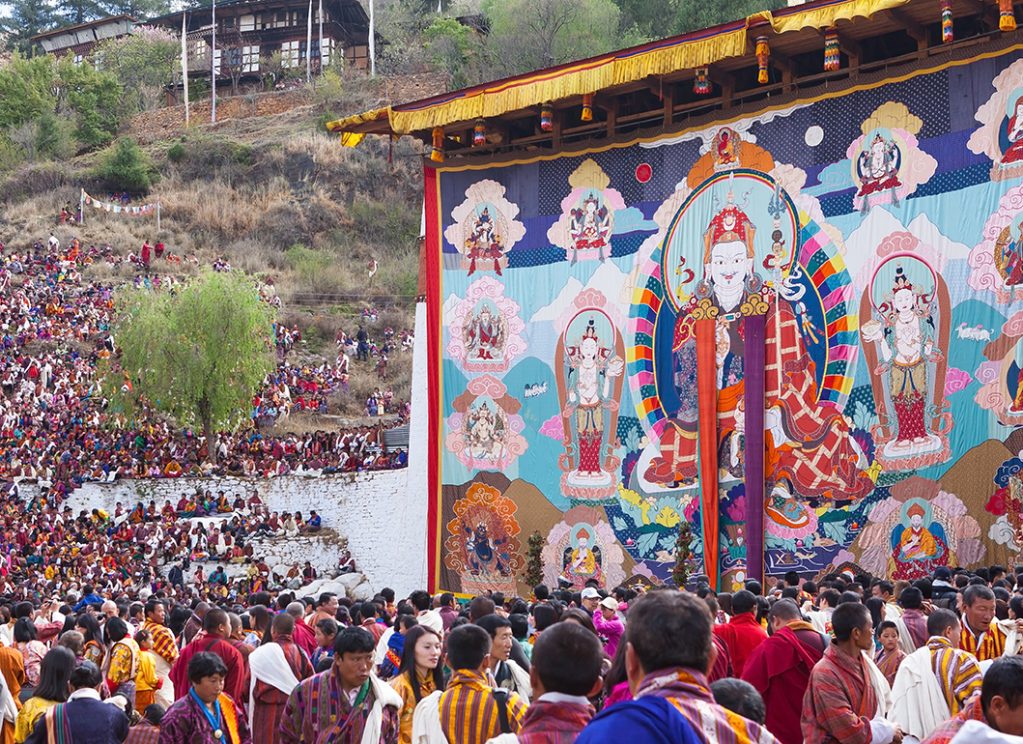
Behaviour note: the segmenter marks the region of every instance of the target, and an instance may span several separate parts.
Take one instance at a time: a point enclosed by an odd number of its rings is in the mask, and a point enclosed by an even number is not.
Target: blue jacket
[[[71,735],[68,744],[119,744],[125,740],[129,731],[128,719],[116,706],[90,698],[76,698],[63,705],[64,715]],[[43,715],[36,724],[33,731],[26,741],[26,744],[47,744],[47,716]]]
[[[702,744],[702,740],[693,730],[687,719],[666,699],[653,696],[645,696],[635,700],[618,703],[596,715],[576,739],[576,744],[605,744],[618,741],[627,741],[631,744]]]
[[[74,613],[80,612],[90,605],[98,606],[103,604],[105,600],[95,593],[90,593],[82,598],[73,608]]]

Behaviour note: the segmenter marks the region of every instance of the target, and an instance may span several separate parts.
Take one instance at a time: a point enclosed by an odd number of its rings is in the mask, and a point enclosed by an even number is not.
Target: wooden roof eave
[[[867,18],[836,23],[843,53],[857,52],[859,45],[873,38],[902,31],[915,38],[930,26],[940,22],[940,11],[936,3],[911,2],[899,8],[881,11]],[[773,66],[783,69],[791,58],[818,50],[823,54],[823,30],[815,27],[805,27],[795,31],[775,33],[769,24],[752,22],[748,29],[747,51],[745,55],[722,59],[711,65],[711,79],[718,82],[757,64],[753,49],[755,38],[762,33],[768,37]],[[673,86],[693,81],[694,72],[690,68],[602,89],[597,93],[601,99],[610,100],[658,86]],[[984,0],[953,0],[954,17],[977,16],[997,29],[997,8]],[[395,135],[388,118],[388,109],[382,109],[380,117],[370,121],[344,127],[344,131],[368,134]],[[495,128],[538,115],[539,105],[504,112],[487,120],[488,126]],[[576,95],[551,102],[556,114],[581,106],[581,96]],[[475,120],[461,120],[444,124],[445,131],[459,133],[472,129]],[[593,122],[563,129],[562,135],[601,129],[604,122]],[[710,108],[716,99],[710,98],[678,105],[674,110]],[[801,83],[848,75],[849,69],[800,78]],[[527,144],[551,138],[549,133],[516,139],[514,144]],[[771,84],[746,93],[746,97],[769,92],[774,88],[783,88],[785,84]],[[423,130],[406,133],[428,142],[432,132]],[[651,111],[618,117],[620,122],[628,122],[631,117],[642,118],[648,116]],[[488,146],[481,148],[463,148],[481,153],[494,148]],[[926,49],[926,43],[921,41],[921,49]]]

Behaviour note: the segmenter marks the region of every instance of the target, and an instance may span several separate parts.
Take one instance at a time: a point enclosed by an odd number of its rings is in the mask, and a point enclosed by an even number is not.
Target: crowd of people
[[[299,366],[281,362],[275,371],[266,377],[261,391],[254,396],[252,416],[258,427],[272,426],[278,419],[287,419],[290,414],[305,411],[325,414],[328,410],[328,397],[339,391],[348,392],[348,374],[326,364],[316,365],[307,364]]]
[[[186,491],[174,502],[139,501],[134,505],[117,503],[112,512],[96,509],[74,513],[69,506],[54,504],[50,498],[37,498],[25,503],[14,486],[0,497],[0,549],[5,557],[0,567],[0,596],[35,599],[82,591],[83,585],[102,585],[114,596],[154,585],[205,599],[234,600],[271,585],[296,587],[317,577],[311,565],[268,565],[262,552],[267,540],[317,533],[325,526],[318,512],[271,512],[254,490],[247,495],[197,490]],[[350,555],[344,555],[338,567],[339,572],[356,570]],[[204,564],[214,562],[221,564],[207,576]],[[230,580],[224,567],[232,567]]]
[[[274,583],[223,599],[187,593],[158,576],[132,584],[95,583],[82,588],[26,600],[5,590],[0,610],[0,704],[5,709],[0,742],[44,742],[63,731],[67,742],[157,742],[161,744],[377,744],[548,744],[605,742],[879,744],[907,742],[977,744],[1023,737],[1022,566],[1012,574],[993,567],[970,572],[940,568],[927,580],[894,583],[844,571],[815,583],[790,574],[731,593],[714,593],[705,582],[688,592],[669,588],[534,588],[529,600],[489,592],[461,605],[451,593],[414,592],[400,600],[386,587],[370,601],[356,602],[329,592],[307,597]],[[126,523],[145,526],[159,520],[156,508],[138,505]]]
[[[111,410],[99,387],[96,367],[116,352],[111,329],[114,309],[113,285],[83,280],[82,267],[97,261],[112,260],[115,255],[109,248],[83,247],[76,239],[64,247],[55,236],[20,250],[8,250],[0,243],[0,434],[0,479],[8,481],[36,480],[60,497],[88,481],[110,481],[121,477],[156,478],[216,474],[269,477],[297,472],[308,474],[400,467],[405,453],[385,451],[378,428],[320,431],[298,435],[266,436],[257,426],[235,433],[220,433],[212,443],[192,431],[178,429],[146,408],[131,422]],[[340,381],[335,367],[282,364],[253,399],[253,422],[271,423],[295,411],[322,411]],[[157,275],[143,274],[138,286],[166,289],[174,283]],[[220,457],[216,465],[209,463],[211,446]]]

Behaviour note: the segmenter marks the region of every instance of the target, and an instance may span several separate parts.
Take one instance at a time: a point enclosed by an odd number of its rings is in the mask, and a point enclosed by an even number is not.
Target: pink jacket
[[[593,615],[594,625],[599,636],[603,639],[605,651],[611,658],[614,658],[619,642],[624,632],[624,625],[620,619],[616,616],[609,620],[605,620],[599,608]]]

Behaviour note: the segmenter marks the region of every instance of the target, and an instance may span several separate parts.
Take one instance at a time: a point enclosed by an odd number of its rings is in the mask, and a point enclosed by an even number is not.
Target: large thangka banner
[[[796,570],[808,575],[851,562],[876,575],[915,579],[940,566],[1023,563],[1023,364],[1023,60],[1017,47],[794,103],[695,131],[571,154],[426,171],[433,250],[435,484],[430,530],[433,586],[458,592],[521,591],[533,534],[546,583],[598,581],[609,588],[638,575],[660,582],[671,575],[680,523],[691,524],[694,571],[707,570],[725,591],[747,577]]]

